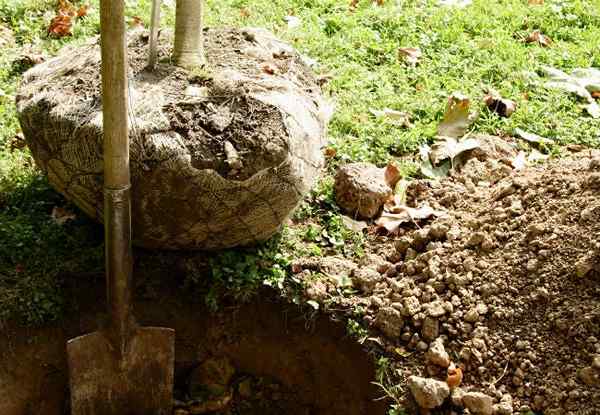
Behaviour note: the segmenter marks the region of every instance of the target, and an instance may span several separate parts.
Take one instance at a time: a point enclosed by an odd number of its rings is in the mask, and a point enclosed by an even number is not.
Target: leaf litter
[[[594,98],[594,95],[598,96],[600,92],[600,69],[594,68],[578,68],[573,70],[570,75],[558,69],[547,66],[542,67],[543,72],[550,80],[543,85],[547,88],[561,90],[568,93],[574,94],[586,101],[584,108],[593,118],[600,118],[600,107]]]

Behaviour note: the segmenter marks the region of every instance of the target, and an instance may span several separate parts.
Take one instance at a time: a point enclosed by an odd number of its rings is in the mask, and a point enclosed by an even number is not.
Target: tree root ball
[[[314,182],[324,164],[322,149],[326,143],[326,126],[332,112],[309,68],[296,51],[263,29],[206,29],[205,38],[208,65],[188,72],[170,64],[172,35],[163,30],[159,44],[159,63],[153,72],[146,69],[148,35],[143,31],[131,32],[128,37],[130,117],[130,149],[133,199],[132,214],[134,244],[142,247],[160,249],[216,249],[253,244],[273,236]],[[55,58],[33,68],[25,74],[17,96],[18,115],[25,137],[38,166],[46,173],[52,186],[94,219],[103,220],[103,169],[102,118],[99,39],[95,39],[86,45],[64,50]]]

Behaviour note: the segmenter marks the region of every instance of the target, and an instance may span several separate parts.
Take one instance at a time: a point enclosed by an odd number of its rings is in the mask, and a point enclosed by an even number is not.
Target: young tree
[[[176,65],[186,68],[191,68],[203,65],[205,61],[203,42],[203,14],[204,0],[176,0],[176,16],[174,50],[173,55]]]

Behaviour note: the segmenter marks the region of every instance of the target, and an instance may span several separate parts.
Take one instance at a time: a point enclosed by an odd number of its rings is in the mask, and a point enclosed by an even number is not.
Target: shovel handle
[[[148,69],[153,70],[156,64],[157,58],[157,52],[158,34],[160,23],[160,12],[161,0],[152,0],[152,10],[150,28],[149,53]]]
[[[107,294],[110,318],[110,329],[122,350],[134,325],[131,302],[132,257],[131,246],[131,211],[128,121],[128,91],[126,41],[124,10],[124,0],[100,0],[101,32],[103,129],[104,143],[104,212]]]

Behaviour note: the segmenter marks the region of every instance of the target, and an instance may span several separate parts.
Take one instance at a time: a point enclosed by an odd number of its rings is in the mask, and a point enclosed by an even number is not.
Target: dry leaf
[[[251,15],[250,11],[246,8],[241,8],[240,10],[240,14],[242,18],[247,18],[251,16]]]
[[[327,158],[332,158],[336,156],[337,155],[337,151],[335,148],[331,147],[328,147],[324,149],[324,156]]]
[[[429,158],[433,166],[438,166],[444,160],[449,159],[453,166],[454,159],[463,153],[474,149],[480,147],[480,143],[478,140],[470,138],[459,141],[456,138],[440,136],[432,146],[429,154]]]
[[[552,143],[552,140],[549,139],[532,133],[527,132],[519,128],[515,128],[515,132],[517,136],[531,143],[540,144],[542,143],[547,144]]]
[[[550,155],[546,154],[542,154],[542,153],[535,149],[534,148],[530,154],[529,154],[527,158],[527,162],[530,164],[534,164],[541,161],[544,161],[550,158]]]
[[[516,102],[508,99],[503,98],[495,91],[490,91],[483,99],[484,102],[490,110],[495,112],[499,115],[503,117],[509,117],[513,114],[517,107]]]
[[[349,6],[350,11],[355,11],[358,5],[359,1],[360,0],[351,0]]]
[[[396,185],[402,177],[402,175],[400,171],[396,165],[392,162],[390,162],[386,167],[384,175],[386,183],[387,183],[390,188],[394,189]]]
[[[546,47],[550,46],[552,44],[552,40],[546,35],[542,34],[540,30],[534,30],[525,40],[526,43],[537,43],[541,46]]]
[[[355,220],[347,216],[342,216],[342,220],[346,228],[358,233],[368,227],[367,223],[365,221],[361,221]]]
[[[573,93],[586,100],[587,104],[582,107],[594,118],[600,118],[600,106],[594,99],[592,94],[600,91],[600,70],[596,68],[578,68],[572,71],[571,76],[555,68],[545,66],[541,68],[552,80],[544,84],[545,87],[550,88],[559,89],[569,93]]]
[[[515,170],[520,170],[526,167],[527,163],[526,153],[524,151],[520,151],[511,161],[511,164]]]
[[[446,381],[448,385],[451,389],[457,387],[461,384],[463,377],[462,369],[459,367],[454,367],[456,366],[452,363],[449,367],[447,371],[447,381]]]
[[[393,212],[384,211],[379,219],[375,223],[379,226],[386,229],[387,232],[392,233],[397,231],[403,223],[413,222],[430,218],[443,216],[445,212],[437,211],[427,205],[425,205],[418,208],[413,208],[406,206],[395,206],[392,208]]]
[[[595,99],[599,99],[600,97],[600,91],[595,91],[591,93],[592,97]]]
[[[77,11],[70,2],[66,0],[59,0],[57,13],[50,23],[48,29],[48,33],[50,36],[59,37],[71,36],[72,34],[73,18],[82,17],[87,14],[87,6],[83,6]]]
[[[370,109],[371,114],[378,118],[384,118],[388,120],[393,124],[404,127],[408,128],[412,127],[410,120],[410,114],[406,112],[394,110],[389,108],[385,108],[382,110]]]
[[[80,18],[87,16],[90,5],[83,5],[78,9],[77,13],[77,17]]]
[[[438,166],[433,166],[429,156],[431,152],[431,147],[426,144],[419,147],[420,167],[420,172],[423,177],[430,179],[436,180],[447,176],[451,168],[451,164],[450,161],[445,162]]]
[[[414,48],[409,47],[405,48],[398,48],[399,57],[405,61],[412,66],[416,66],[418,63],[422,55],[420,48]]]
[[[53,209],[51,216],[52,220],[57,224],[62,226],[63,225],[70,220],[74,220],[76,219],[76,215],[72,212],[64,208],[55,206]]]
[[[288,28],[289,29],[294,29],[299,27],[302,23],[301,19],[296,16],[290,15],[289,16],[285,16],[283,19],[287,22]]]
[[[140,17],[136,16],[134,16],[130,18],[129,23],[128,22],[130,28],[140,27],[140,28],[144,27],[144,25],[143,21]]]
[[[528,0],[528,4],[531,5],[542,5],[544,4],[544,0]]]
[[[48,34],[55,37],[63,37],[72,35],[72,17],[67,14],[63,14],[59,12],[52,20],[48,29]]]
[[[470,99],[459,93],[453,93],[449,98],[443,120],[438,127],[437,132],[439,136],[458,138],[464,136],[470,126],[474,121],[477,115],[476,113],[470,113]]]
[[[277,67],[271,63],[265,62],[267,63],[262,64],[261,67],[263,71],[264,72],[270,75],[274,75],[277,71]]]
[[[21,150],[27,146],[24,135],[21,133],[17,133],[10,141],[10,145],[9,143],[10,149],[12,151],[17,150]]]

